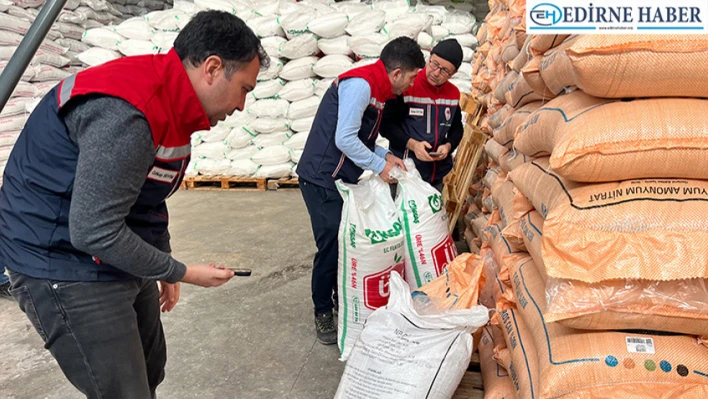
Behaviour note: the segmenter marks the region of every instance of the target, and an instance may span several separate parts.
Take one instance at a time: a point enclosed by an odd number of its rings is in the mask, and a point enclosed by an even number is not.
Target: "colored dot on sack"
[[[656,369],[656,363],[652,360],[646,360],[644,364],[645,368],[649,371],[655,371]]]
[[[632,369],[635,367],[635,363],[633,359],[628,358],[626,359],[625,359],[623,363],[624,367],[628,369]]]
[[[676,369],[678,374],[683,377],[686,377],[688,374],[689,373],[687,367],[684,365],[678,365]]]
[[[671,364],[668,362],[664,360],[663,359],[660,363],[660,367],[662,371],[666,372],[670,372],[672,368]]]
[[[618,364],[619,363],[617,358],[613,356],[608,356],[605,361],[608,366],[613,367],[617,366]]]

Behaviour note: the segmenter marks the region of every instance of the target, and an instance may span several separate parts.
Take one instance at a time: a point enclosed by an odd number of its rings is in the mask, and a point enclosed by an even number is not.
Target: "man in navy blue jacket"
[[[339,76],[326,92],[319,107],[303,153],[297,168],[302,194],[308,210],[318,251],[314,260],[312,278],[312,297],[315,309],[315,325],[319,341],[324,344],[336,344],[337,333],[333,317],[333,294],[336,299],[338,248],[337,238],[343,205],[343,201],[334,182],[340,178],[347,183],[356,183],[364,170],[371,170],[389,183],[393,182],[389,175],[390,170],[396,166],[405,167],[401,159],[375,144],[382,117],[385,102],[395,95],[403,93],[412,83],[419,70],[426,64],[420,48],[413,39],[400,37],[387,44],[382,51],[380,60],[373,64],[351,70]]]
[[[403,158],[412,158],[423,179],[442,192],[443,179],[452,169],[453,163],[451,155],[460,143],[463,135],[463,127],[459,105],[460,94],[458,88],[448,81],[457,71],[462,62],[463,55],[461,46],[454,38],[442,41],[433,48],[427,65],[417,76],[414,85],[404,93],[386,103],[381,130],[381,134],[390,140],[390,148],[394,155]]]

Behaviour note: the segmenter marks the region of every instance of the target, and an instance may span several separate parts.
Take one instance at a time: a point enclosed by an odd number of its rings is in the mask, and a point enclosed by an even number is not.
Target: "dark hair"
[[[195,67],[200,65],[210,56],[218,56],[223,61],[226,78],[230,79],[234,72],[249,63],[257,56],[260,62],[261,70],[269,67],[270,60],[262,46],[259,39],[243,20],[234,15],[222,11],[210,10],[197,13],[178,35],[174,43],[174,48],[183,64]]]
[[[425,60],[420,47],[415,40],[407,37],[398,37],[387,44],[383,49],[381,53],[380,58],[389,74],[392,70],[400,69],[405,72],[410,72],[417,68],[425,68]]]

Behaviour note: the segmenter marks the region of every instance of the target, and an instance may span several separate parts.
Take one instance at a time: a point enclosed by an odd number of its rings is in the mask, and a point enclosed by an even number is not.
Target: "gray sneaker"
[[[336,344],[337,340],[337,329],[334,321],[334,317],[332,311],[326,313],[316,314],[315,319],[315,324],[316,328],[317,338],[320,342],[325,345],[329,345]]]

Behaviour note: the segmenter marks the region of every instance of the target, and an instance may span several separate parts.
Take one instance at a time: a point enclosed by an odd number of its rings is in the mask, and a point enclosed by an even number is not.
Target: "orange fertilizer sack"
[[[531,102],[541,100],[541,96],[535,93],[533,89],[529,86],[528,82],[524,79],[523,75],[519,75],[517,79],[508,87],[505,93],[506,103],[512,107],[517,109]]]
[[[516,168],[535,159],[527,156],[519,152],[515,151],[510,151],[500,157],[500,165],[502,169],[508,172],[512,171]]]
[[[543,225],[544,221],[542,216],[535,210],[526,214],[520,221],[520,225],[523,235],[524,246],[532,258],[541,277],[546,281],[547,277],[543,260],[542,253]]]
[[[528,36],[522,47],[520,47],[520,51],[516,58],[511,62],[510,61],[509,65],[515,72],[520,72],[527,63],[532,56],[530,52],[530,47],[532,36]]]
[[[513,114],[515,110],[508,105],[506,105],[498,111],[489,117],[489,125],[494,129],[495,129],[504,123],[504,122],[509,116]]]
[[[546,322],[559,322],[567,327],[588,330],[636,330],[663,331],[686,334],[699,335],[708,335],[708,292],[705,280],[698,279],[663,282],[636,280],[612,280],[594,284],[590,284],[570,280],[548,279],[546,275],[545,266],[542,256],[543,218],[536,211],[532,211],[522,218],[520,225],[524,235],[524,244],[533,259],[540,278],[546,281],[546,298],[549,299],[544,314]]]
[[[505,94],[511,84],[515,82],[518,78],[518,73],[512,70],[505,75],[503,80],[500,83],[495,89],[494,94],[495,98],[501,102],[506,103],[506,98]],[[513,110],[512,106],[508,105],[509,108]]]
[[[523,193],[537,211],[545,218],[548,214],[556,205],[560,201],[567,201],[567,196],[566,191],[575,189],[584,185],[569,181],[556,174],[551,170],[548,158],[539,158],[527,163],[523,164],[509,173],[509,178],[513,181],[515,186]]]
[[[489,189],[493,186],[501,172],[503,176],[506,176],[506,173],[502,171],[501,166],[494,166],[488,168],[485,176],[482,181],[484,186]]]
[[[533,55],[539,55],[543,54],[550,49],[558,46],[571,35],[554,35],[550,34],[548,35],[533,35],[530,46],[530,50]]]
[[[590,283],[616,279],[636,279],[666,281],[708,277],[708,218],[704,217],[708,198],[708,181],[690,180],[634,180],[621,182],[585,185],[569,190],[565,188],[564,199],[556,204],[549,212],[544,224],[543,257],[549,277],[584,281]]]
[[[526,124],[518,129],[514,142],[515,148],[528,155],[535,156],[552,153],[550,163],[555,172],[571,180],[583,182],[613,181],[646,178],[675,178],[698,179],[706,178],[708,141],[708,119],[695,116],[708,114],[708,99],[645,99],[629,101],[610,101],[589,96],[578,91],[552,100],[530,116]]]
[[[519,223],[520,220],[525,214],[534,209],[530,202],[519,192],[511,181],[507,179],[499,179],[492,188],[492,197],[498,209],[503,228],[503,236],[509,240],[514,242],[521,248],[523,248],[523,240]]]
[[[534,91],[538,95],[545,101],[551,100],[557,96],[557,93],[552,92],[547,86],[540,73],[540,66],[543,56],[539,55],[532,58],[522,70],[522,75],[528,84]]]
[[[507,370],[500,365],[495,359],[495,348],[504,342],[503,334],[497,326],[488,325],[481,329],[482,333],[479,347],[480,365],[484,389],[484,398],[489,399],[509,399],[516,398],[515,389],[511,379]],[[501,352],[501,346],[498,351]]]
[[[557,47],[549,50],[543,55],[538,69],[542,79],[549,91],[557,96],[564,94],[566,89],[570,90],[574,83],[568,76],[568,71],[571,67],[571,62],[567,55],[566,50],[572,46],[581,36],[574,35],[569,37],[561,44]]]
[[[429,298],[434,298],[438,309],[468,309],[478,304],[480,291],[485,284],[484,266],[484,262],[480,256],[468,253],[463,253],[456,258],[445,268],[440,276],[430,282],[425,284],[413,293],[414,297],[423,293]]]
[[[472,231],[475,235],[475,236],[480,238],[483,236],[483,232],[487,225],[489,219],[489,215],[485,214],[483,214],[478,217],[472,221],[472,225],[471,227]]]
[[[592,332],[570,329],[556,323],[546,323],[543,314],[546,305],[544,285],[531,259],[511,259],[516,261],[509,266],[516,299],[518,312],[531,333],[538,356],[537,363],[540,378],[536,381],[539,399],[552,398],[574,399],[578,398],[667,399],[694,399],[708,397],[708,348],[702,346],[694,336],[666,336],[619,332]]]
[[[505,153],[509,151],[509,149],[503,146],[493,139],[490,138],[485,145],[485,151],[488,155],[495,163],[499,164],[499,157]]]
[[[510,148],[513,146],[514,136],[516,131],[520,125],[525,124],[530,115],[541,107],[543,103],[538,101],[527,104],[509,115],[503,123],[494,129],[493,136],[496,141],[505,147]]]
[[[500,296],[497,300],[497,311],[492,318],[492,324],[498,325],[502,330],[505,342],[511,356],[511,363],[508,370],[516,393],[516,397],[520,399],[534,399],[539,397],[540,381],[537,352],[534,341],[533,332],[528,328],[515,304],[508,302],[507,292],[512,290],[497,279],[495,287]]]
[[[502,46],[501,57],[502,61],[506,63],[513,61],[519,54],[520,50],[516,42],[516,32],[512,29],[506,37],[502,40],[501,45]]]
[[[690,35],[633,35],[585,35],[567,50],[571,69],[561,72],[566,75],[571,84],[596,97],[619,98],[642,97],[708,97],[708,36],[702,34]]]
[[[496,266],[501,268],[504,264],[504,258],[520,254],[525,254],[523,244],[505,238],[502,233],[501,223],[494,223],[491,218],[492,224],[484,229],[484,233],[486,237],[483,247],[488,246],[491,248]]]

